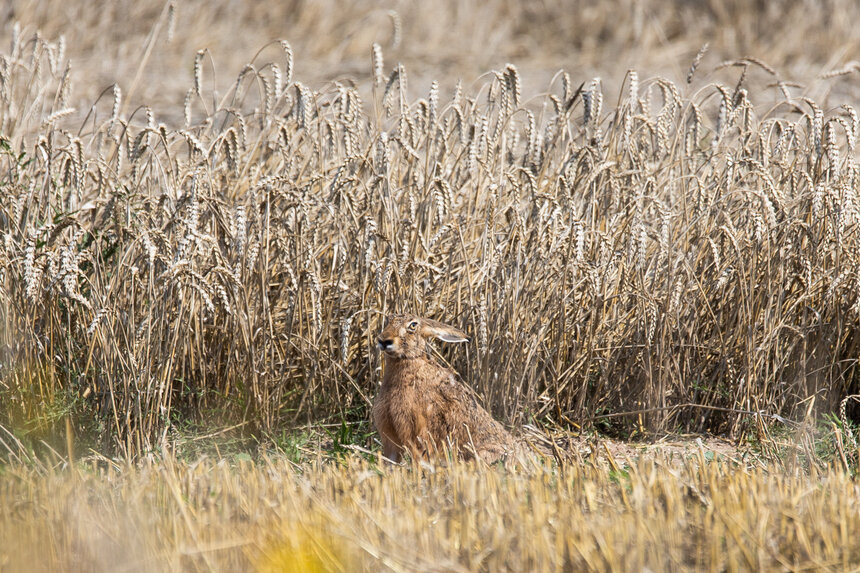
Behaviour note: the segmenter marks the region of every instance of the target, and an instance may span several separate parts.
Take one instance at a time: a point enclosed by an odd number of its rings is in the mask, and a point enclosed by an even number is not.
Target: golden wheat
[[[191,76],[181,115],[139,106],[115,83],[85,112],[72,113],[75,70],[62,59],[67,43],[19,31],[2,57],[0,229],[2,233],[2,424],[46,438],[70,415],[79,432],[130,456],[154,449],[185,419],[246,423],[253,434],[270,433],[299,421],[330,418],[364,420],[380,374],[372,339],[385,313],[407,311],[443,318],[476,335],[477,347],[454,357],[454,366],[475,386],[494,415],[516,426],[535,417],[568,426],[600,424],[603,430],[758,432],[758,419],[801,422],[811,415],[835,411],[845,396],[856,392],[858,275],[856,109],[832,95],[818,102],[786,80],[768,63],[753,57],[729,59],[707,75],[704,48],[694,55],[690,86],[630,71],[612,98],[602,77],[576,81],[565,71],[537,94],[524,81],[522,67],[509,64],[445,95],[450,78],[430,83],[426,97],[413,98],[404,63],[386,71],[378,42],[356,82],[304,83],[295,78],[292,44],[275,41],[272,60],[261,51],[223,92],[211,50],[190,51]],[[158,35],[175,9],[164,9],[152,33]],[[49,373],[38,388],[21,386]],[[391,20],[399,37],[401,14]]]

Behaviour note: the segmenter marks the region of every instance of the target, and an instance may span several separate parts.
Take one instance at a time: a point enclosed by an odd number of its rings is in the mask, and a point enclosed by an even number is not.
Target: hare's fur
[[[453,371],[443,366],[427,355],[426,340],[432,336],[448,342],[466,342],[470,339],[460,330],[436,321],[411,315],[392,316],[378,338],[378,345],[384,356],[384,373],[382,383],[373,407],[373,421],[380,435],[385,456],[395,462],[399,461],[403,450],[408,450],[414,459],[427,458],[448,450],[467,460],[477,458],[490,464],[513,454],[518,448],[518,441],[479,404]]]

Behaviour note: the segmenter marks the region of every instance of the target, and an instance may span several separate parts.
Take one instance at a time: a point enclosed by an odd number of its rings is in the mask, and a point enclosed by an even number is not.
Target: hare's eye
[[[418,321],[411,321],[407,326],[407,330],[410,332],[414,332],[415,330],[418,326]]]

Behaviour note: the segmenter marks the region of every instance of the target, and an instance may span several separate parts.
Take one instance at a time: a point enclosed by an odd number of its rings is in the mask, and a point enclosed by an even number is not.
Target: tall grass
[[[180,119],[163,123],[151,108],[128,106],[120,87],[108,88],[86,113],[71,110],[73,74],[59,42],[18,33],[0,68],[2,306],[0,406],[5,426],[49,430],[66,417],[100,437],[104,445],[131,456],[154,449],[181,420],[211,418],[265,432],[313,418],[366,419],[381,367],[372,344],[384,313],[407,310],[438,318],[474,333],[475,344],[448,357],[496,415],[514,426],[535,418],[621,431],[737,431],[759,428],[762,422],[836,410],[845,396],[858,392],[855,369],[858,346],[857,113],[850,103],[814,101],[759,59],[747,57],[725,63],[732,83],[700,80],[701,68],[686,86],[628,71],[619,93],[604,94],[603,81],[558,73],[541,94],[528,90],[514,64],[492,71],[475,84],[444,92],[434,83],[422,99],[410,95],[405,66],[384,61],[384,49],[369,47],[361,82],[304,83],[294,75],[294,53],[288,42],[272,43],[240,71],[226,95],[209,91],[212,55],[198,51]]]
[[[587,464],[574,464],[561,473],[538,465],[516,474],[459,464],[434,471],[394,467],[383,468],[353,457],[338,463],[296,467],[283,460],[233,466],[205,460],[186,465],[169,458],[137,467],[46,473],[17,467],[0,476],[0,563],[9,571],[125,570],[134,571],[527,571],[757,570],[852,570],[858,564],[858,485],[845,472],[829,470],[811,475],[733,467],[725,461],[707,461],[703,450],[686,462],[659,456],[613,472]]]

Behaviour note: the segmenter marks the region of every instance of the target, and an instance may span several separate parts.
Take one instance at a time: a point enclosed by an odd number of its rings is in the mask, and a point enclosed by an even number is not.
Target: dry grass
[[[514,473],[459,464],[435,470],[382,466],[355,457],[296,466],[281,459],[231,464],[206,460],[184,465],[169,457],[132,466],[58,472],[8,467],[0,477],[0,566],[5,571],[359,571],[485,571],[800,570],[854,570],[860,563],[858,484],[845,473],[832,470],[807,475],[734,466],[725,461],[707,461],[708,453],[704,450],[684,461],[654,455],[613,471],[589,464],[573,464],[562,471],[536,466]]]

